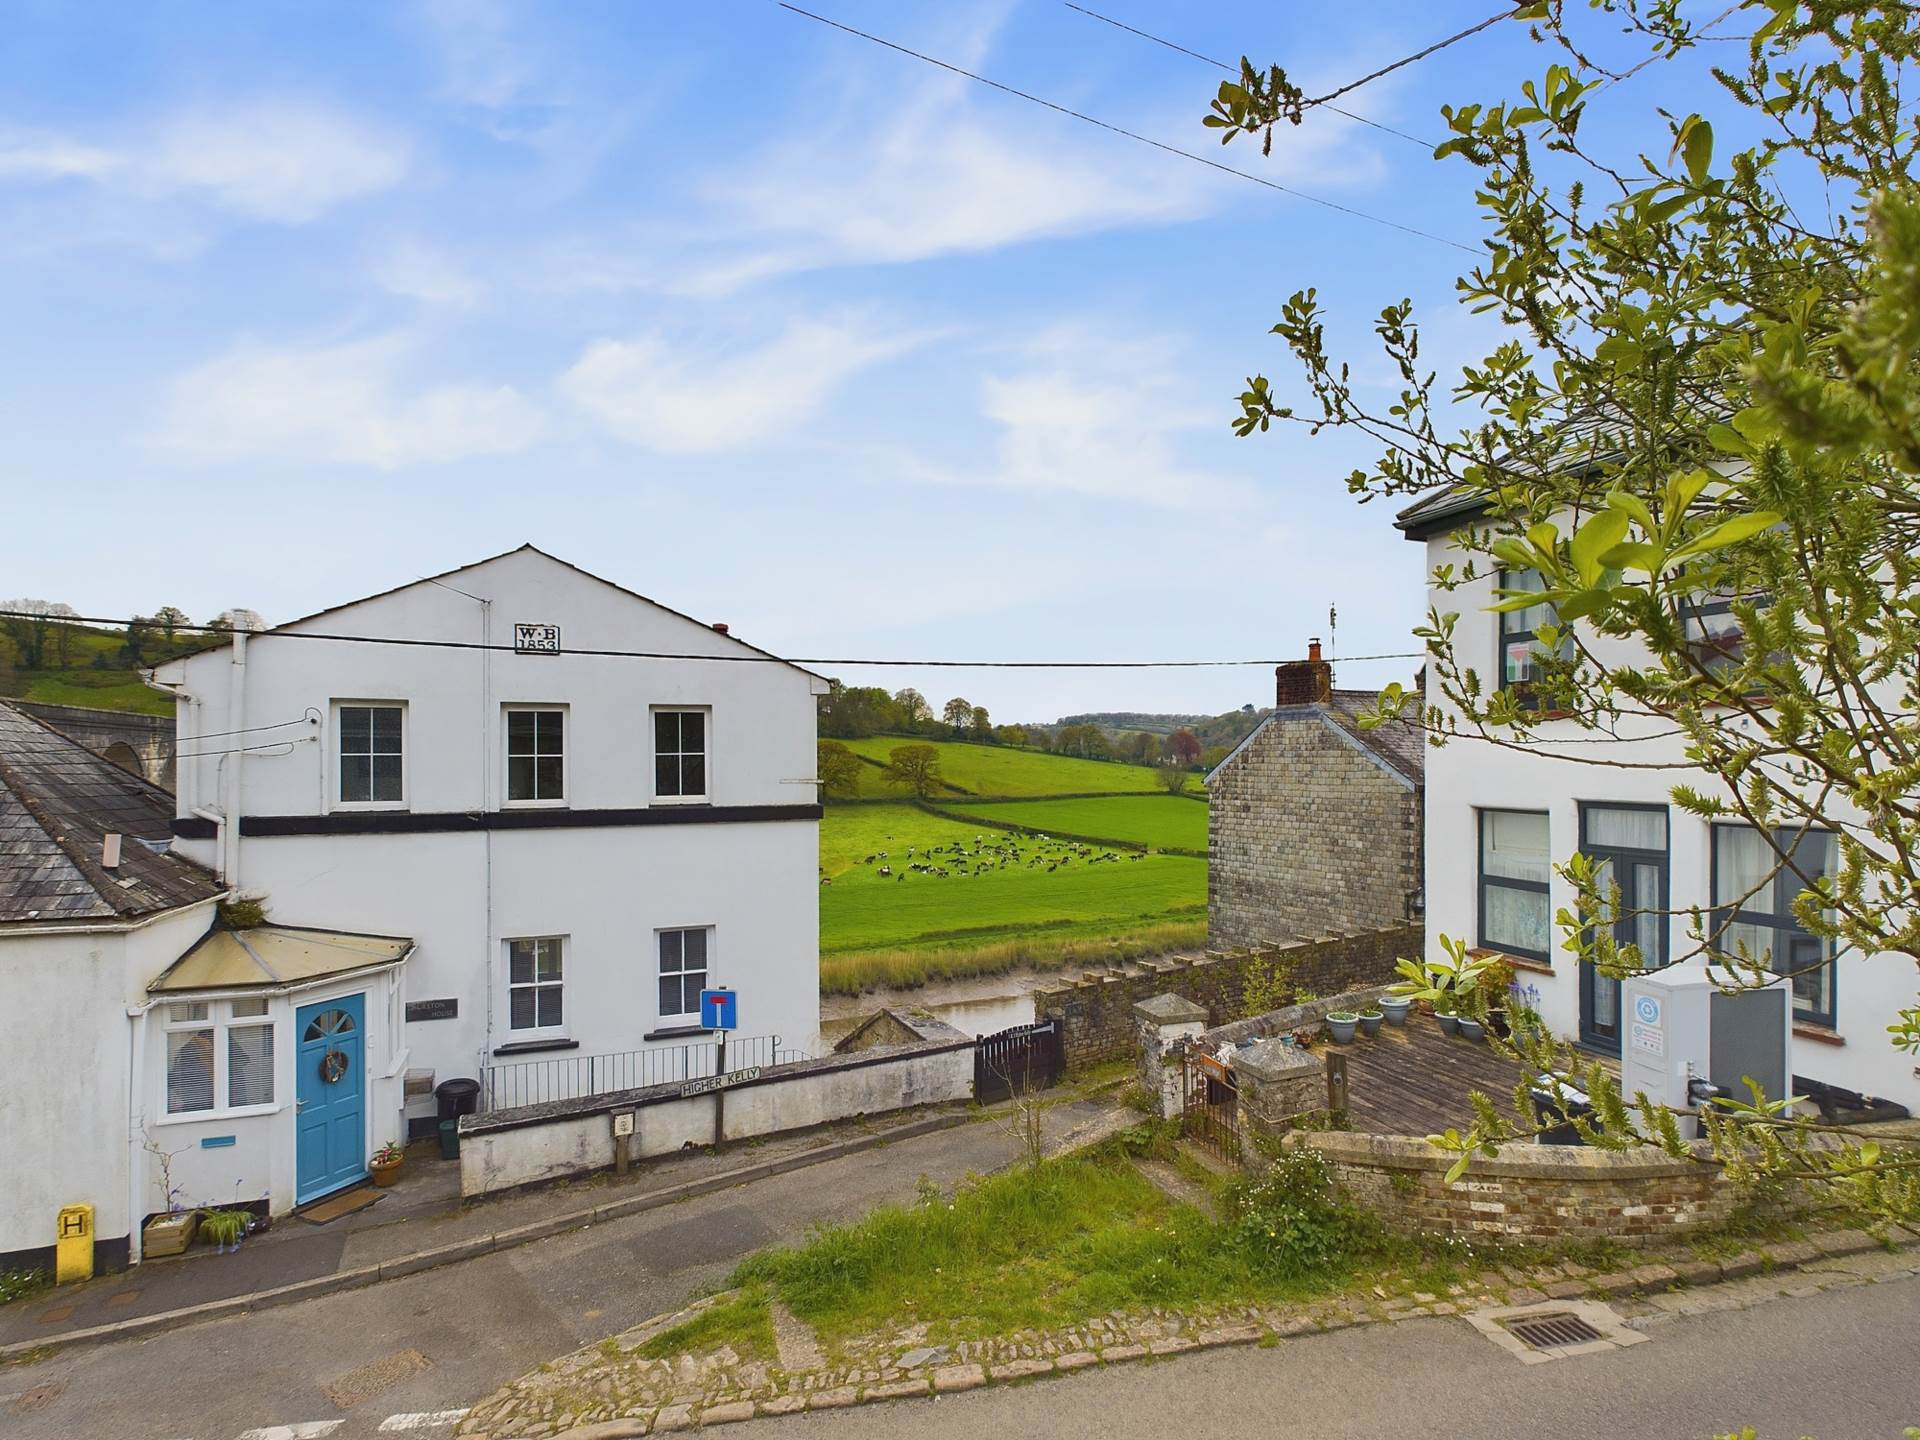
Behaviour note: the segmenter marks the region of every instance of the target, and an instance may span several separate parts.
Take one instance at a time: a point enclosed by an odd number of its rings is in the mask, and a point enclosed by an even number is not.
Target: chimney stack
[[[1330,703],[1332,690],[1332,666],[1322,658],[1321,645],[1317,636],[1309,642],[1308,656],[1305,660],[1284,662],[1276,667],[1276,705],[1283,707]]]

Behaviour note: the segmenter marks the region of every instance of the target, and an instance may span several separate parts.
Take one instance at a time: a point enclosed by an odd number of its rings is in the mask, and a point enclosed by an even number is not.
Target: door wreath
[[[349,1057],[344,1051],[337,1049],[329,1049],[321,1058],[319,1070],[322,1081],[330,1085],[339,1082],[346,1074],[349,1064]]]

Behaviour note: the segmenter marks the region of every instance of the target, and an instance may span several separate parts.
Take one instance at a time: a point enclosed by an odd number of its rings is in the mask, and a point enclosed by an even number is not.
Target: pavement
[[[964,1106],[897,1120],[853,1121],[774,1139],[692,1151],[639,1165],[624,1178],[604,1173],[469,1203],[459,1196],[459,1163],[440,1159],[436,1140],[411,1145],[401,1182],[363,1210],[317,1227],[290,1215],[224,1255],[204,1245],[78,1286],[62,1287],[25,1304],[0,1307],[0,1359],[10,1346],[56,1344],[79,1332],[252,1296],[302,1282],[323,1282],[334,1277],[361,1284],[377,1278],[376,1267],[405,1265],[423,1253],[498,1237],[504,1249],[516,1233],[566,1214],[643,1203],[674,1191],[719,1182],[748,1168],[807,1163],[816,1155],[852,1145],[882,1143],[930,1124],[959,1123],[967,1118]]]
[[[911,1202],[923,1174],[945,1187],[1016,1161],[1022,1145],[1009,1126],[992,1117],[875,1147],[446,1266],[292,1304],[55,1352],[45,1358],[0,1367],[0,1434],[11,1440],[60,1440],[99,1435],[125,1440],[354,1440],[384,1434],[448,1435],[468,1405],[540,1363],[672,1309],[722,1283],[740,1259],[766,1245],[801,1240],[814,1225],[848,1222],[887,1202]],[[416,1217],[394,1225],[373,1223],[382,1202],[340,1233],[339,1256],[362,1263],[372,1248],[446,1244],[453,1234]],[[472,1208],[479,1221],[447,1213],[438,1225],[499,1224],[503,1206],[518,1216],[600,1203],[604,1189],[585,1198],[575,1189],[537,1191]],[[1090,1132],[1115,1113],[1111,1097],[1063,1097],[1047,1116],[1048,1133]],[[771,1145],[655,1166],[633,1184],[683,1183],[704,1163],[714,1172],[767,1156]],[[213,1274],[226,1262],[249,1262],[252,1242],[237,1255],[184,1261],[176,1269]],[[146,1302],[156,1279],[165,1266],[142,1267],[113,1284],[137,1283]],[[262,1254],[312,1243],[290,1237],[259,1247]],[[10,1325],[19,1323],[45,1300],[15,1316],[0,1310]]]

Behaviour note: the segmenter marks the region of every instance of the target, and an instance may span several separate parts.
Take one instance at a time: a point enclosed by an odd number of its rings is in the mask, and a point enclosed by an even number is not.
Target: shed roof
[[[281,926],[262,926],[241,930],[221,930],[208,933],[148,986],[149,993],[298,985],[403,961],[414,951],[413,939]]]
[[[218,897],[225,888],[206,869],[170,852],[173,796],[106,760],[9,704],[0,703],[0,924],[134,919]],[[103,838],[111,832],[122,836],[119,864],[111,870],[102,865]]]

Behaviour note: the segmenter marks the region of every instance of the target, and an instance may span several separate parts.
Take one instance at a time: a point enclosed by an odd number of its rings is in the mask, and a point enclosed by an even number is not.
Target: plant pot
[[[1377,1010],[1360,1013],[1358,1021],[1360,1031],[1363,1035],[1371,1036],[1377,1033],[1384,1020],[1384,1012]]]
[[[1459,1017],[1457,1021],[1458,1031],[1460,1035],[1471,1040],[1482,1040],[1485,1035],[1485,1028],[1479,1020],[1466,1017]]]
[[[1456,1014],[1436,1012],[1435,1019],[1442,1033],[1450,1035],[1456,1033],[1459,1025],[1459,1018]]]
[[[193,1242],[199,1227],[199,1212],[189,1211],[160,1216],[148,1222],[143,1231],[142,1253],[145,1258],[159,1258],[182,1254]]]
[[[1383,997],[1378,1004],[1388,1024],[1403,1026],[1413,1004],[1412,999],[1405,997]]]
[[[1340,1012],[1327,1015],[1325,1022],[1327,1033],[1336,1044],[1349,1044],[1354,1038],[1361,1018],[1356,1014]]]
[[[404,1164],[404,1159],[397,1159],[385,1164],[375,1163],[369,1165],[370,1174],[375,1185],[382,1188],[390,1187],[397,1182]]]

